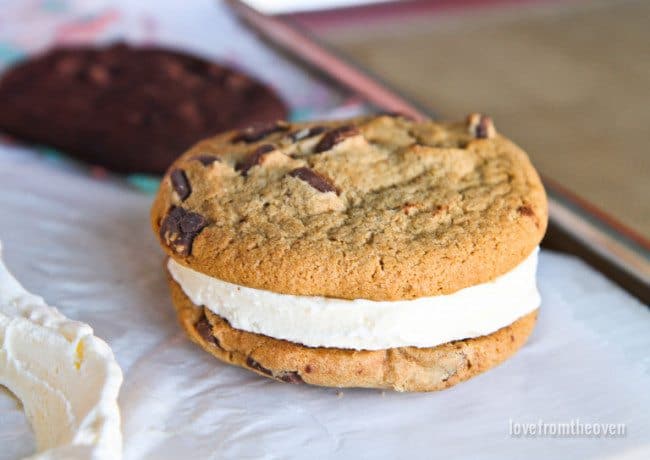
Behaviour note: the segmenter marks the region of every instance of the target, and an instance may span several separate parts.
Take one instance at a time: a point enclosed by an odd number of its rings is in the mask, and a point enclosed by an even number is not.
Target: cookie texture
[[[475,113],[466,120],[454,123],[416,122],[397,115],[379,115],[340,121],[291,124],[281,122],[224,133],[198,143],[173,163],[162,183],[151,212],[152,226],[167,254],[183,265],[228,282],[286,294],[315,295],[348,299],[395,300],[453,293],[462,288],[486,282],[509,271],[525,259],[539,243],[547,226],[547,203],[542,183],[524,151],[497,132],[490,118]],[[193,219],[194,224],[173,224],[180,214],[179,208]]]
[[[444,389],[466,380],[499,364],[510,356],[525,343],[533,329],[537,316],[536,310],[490,335],[447,343],[431,348],[404,347],[372,351],[361,351],[327,348],[310,348],[298,344],[232,328],[226,321],[206,308],[194,305],[176,282],[169,278],[171,293],[180,323],[190,338],[208,352],[222,361],[251,370],[263,376],[288,383],[297,384],[303,383],[331,387],[358,387],[388,389],[399,391],[431,391]]]
[[[227,129],[244,128],[252,123],[273,121],[286,118],[288,109],[271,88],[240,72],[185,53],[154,47],[134,47],[119,43],[105,48],[83,47],[57,48],[12,67],[0,78],[0,130],[24,140],[52,146],[85,161],[121,172],[163,173],[177,155],[197,140]]]

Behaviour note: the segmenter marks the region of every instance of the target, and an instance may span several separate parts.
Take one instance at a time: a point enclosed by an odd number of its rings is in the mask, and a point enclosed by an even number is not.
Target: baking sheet
[[[162,266],[163,255],[149,229],[148,210],[152,198],[120,182],[98,182],[77,171],[59,168],[28,150],[6,147],[0,149],[0,236],[5,248],[6,262],[26,288],[43,296],[69,317],[87,322],[111,345],[126,377],[118,403],[122,409],[125,459],[234,458],[428,458],[440,456],[457,458],[565,458],[569,451],[574,458],[650,458],[650,334],[650,310],[575,258],[541,251],[539,278],[543,301],[538,327],[522,351],[498,368],[442,393],[404,394],[366,390],[338,390],[284,384],[264,379],[244,370],[222,364],[188,341],[176,323]],[[545,422],[626,423],[626,437],[610,439],[517,438],[509,435],[510,423],[536,422],[540,419]],[[16,459],[33,451],[33,439],[16,399],[3,392],[0,396],[0,459]]]

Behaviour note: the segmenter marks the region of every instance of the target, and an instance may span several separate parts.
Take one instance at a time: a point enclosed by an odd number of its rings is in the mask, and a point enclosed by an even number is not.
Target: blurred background
[[[493,116],[497,127],[525,148],[542,174],[585,198],[599,208],[646,237],[650,235],[650,49],[650,2],[641,0],[624,1],[486,0],[418,0],[358,5],[332,11],[289,12],[289,18],[443,118],[459,118],[472,111],[483,111]],[[277,13],[285,13],[296,5],[258,1],[257,5]]]

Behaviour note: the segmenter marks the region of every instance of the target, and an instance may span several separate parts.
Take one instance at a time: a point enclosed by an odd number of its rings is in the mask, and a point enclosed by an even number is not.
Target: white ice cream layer
[[[451,341],[486,335],[508,325],[539,307],[540,297],[536,284],[536,273],[538,248],[531,255],[511,271],[489,282],[462,289],[452,294],[397,301],[348,300],[315,296],[295,296],[241,286],[213,278],[183,266],[170,258],[167,269],[194,305],[202,305],[224,318],[235,328],[297,343],[312,347],[323,347],[365,350],[374,350],[406,346],[431,347]]]

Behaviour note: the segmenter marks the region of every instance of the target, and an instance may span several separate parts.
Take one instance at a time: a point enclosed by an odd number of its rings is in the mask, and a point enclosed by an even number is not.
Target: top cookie
[[[140,172],[163,173],[180,152],[197,140],[228,129],[242,128],[256,122],[273,122],[287,117],[287,108],[271,88],[237,71],[185,53],[154,47],[132,47],[122,43],[103,48],[81,46],[54,49],[9,69],[0,80],[0,129],[25,140],[53,146],[86,161],[122,172]]]
[[[496,278],[515,267],[538,246],[547,226],[547,203],[541,180],[524,152],[509,140],[496,133],[489,118],[476,114],[459,123],[415,122],[395,115],[380,115],[343,121],[296,124],[281,123],[225,133],[198,143],[172,165],[163,180],[152,209],[152,225],[167,253],[180,263],[201,272],[232,283],[293,295],[317,295],[349,299],[394,300],[446,294]]]

